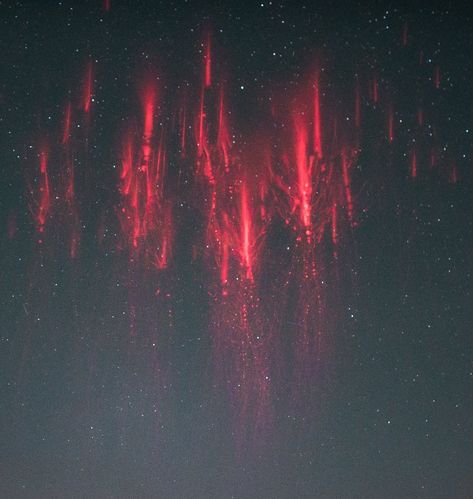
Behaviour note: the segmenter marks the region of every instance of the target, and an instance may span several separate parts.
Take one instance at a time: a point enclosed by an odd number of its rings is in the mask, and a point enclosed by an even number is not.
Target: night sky
[[[16,498],[468,498],[473,496],[472,297],[473,15],[448,3],[412,8],[338,2],[201,2],[94,0],[43,2],[0,1],[0,498]]]

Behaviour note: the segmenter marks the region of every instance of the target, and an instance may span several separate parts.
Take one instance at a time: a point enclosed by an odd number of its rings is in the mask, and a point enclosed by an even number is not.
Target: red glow
[[[205,138],[204,131],[205,116],[204,105],[204,90],[202,89],[200,100],[199,110],[197,118],[197,135],[196,137],[198,153],[198,157],[201,158],[203,154],[204,148],[204,142]]]
[[[358,78],[356,78],[355,91],[355,124],[356,128],[360,128],[361,124],[361,106],[360,87]]]
[[[204,79],[205,87],[210,87],[212,83],[211,64],[212,66],[211,53],[211,41],[210,36],[208,33],[204,46]]]
[[[402,33],[402,42],[403,46],[407,46],[408,42],[408,25],[407,21],[406,21],[403,26]]]
[[[314,82],[314,125],[313,123],[314,131],[313,129],[314,137],[313,136],[314,144],[314,152],[319,159],[323,157],[322,144],[321,114],[320,113],[320,101],[319,78],[319,73],[317,72]]]
[[[417,113],[417,122],[420,128],[421,127],[422,127],[424,123],[424,114],[423,109],[419,107]]]
[[[120,211],[120,219],[125,237],[130,251],[135,260],[141,256],[145,257],[145,261],[160,270],[167,267],[171,251],[172,235],[172,211],[164,196],[164,181],[166,165],[165,133],[162,129],[160,139],[156,144],[154,138],[154,115],[156,107],[156,90],[153,84],[147,83],[140,95],[142,107],[142,132],[141,139],[129,130],[125,136],[123,143],[120,178],[120,190],[122,197],[122,205]]]
[[[440,69],[438,65],[437,64],[434,68],[434,84],[436,89],[440,89]]]
[[[245,183],[241,184],[240,199],[241,221],[240,248],[240,252],[243,263],[246,270],[246,278],[253,281],[253,270],[254,260],[253,249],[255,245],[252,218],[249,203],[247,187]]]
[[[430,153],[430,168],[432,168],[436,165],[437,161],[437,153],[435,149],[436,148],[431,148]]]
[[[341,156],[342,162],[342,168],[343,184],[345,193],[347,208],[348,217],[351,225],[353,226],[354,218],[354,205],[352,196],[350,179],[348,170],[349,166],[349,163],[346,151],[344,149]]]
[[[44,147],[39,154],[39,174],[37,192],[37,197],[34,191],[32,193],[37,200],[32,206],[32,210],[35,218],[38,232],[42,233],[44,230],[46,222],[50,212],[51,204],[50,183],[48,171],[48,151]]]
[[[339,280],[341,265],[351,250],[344,237],[357,234],[355,230],[371,202],[373,190],[363,176],[371,171],[384,186],[399,175],[422,180],[423,161],[454,185],[459,175],[455,161],[439,146],[437,116],[419,84],[417,106],[406,107],[407,98],[372,68],[346,79],[343,95],[336,95],[337,87],[318,69],[281,90],[263,88],[251,104],[236,110],[232,102],[237,78],[224,80],[212,64],[211,36],[204,39],[194,82],[187,82],[176,103],[172,98],[175,83],[157,88],[155,78],[145,77],[140,83],[133,112],[122,133],[112,130],[121,140],[115,155],[96,154],[102,163],[95,163],[84,152],[98,127],[88,126],[86,138],[75,127],[81,125],[69,100],[55,132],[59,154],[44,146],[35,160],[34,174],[29,172],[30,207],[36,231],[49,234],[56,221],[66,228],[59,235],[72,259],[79,255],[82,231],[89,217],[80,220],[85,180],[118,164],[117,193],[112,192],[115,182],[106,187],[117,205],[106,205],[97,217],[99,247],[126,255],[121,261],[130,275],[129,319],[132,337],[143,322],[140,310],[140,279],[149,273],[157,278],[152,287],[158,302],[170,296],[162,282],[172,273],[176,230],[202,232],[189,242],[193,266],[205,264],[215,361],[231,394],[231,402],[238,417],[236,434],[242,435],[264,426],[271,417],[273,357],[284,356],[278,335],[291,334],[290,354],[294,370],[294,392],[313,381],[313,370],[319,361],[327,327],[326,289]],[[93,98],[93,64],[88,63],[84,85],[79,87],[79,109],[89,114],[81,119],[92,125],[96,117],[90,111]],[[265,318],[269,309],[281,314],[280,321]],[[440,87],[440,73],[436,65],[433,76],[436,89]],[[8,220],[8,236],[14,236],[17,224]],[[385,90],[389,90],[394,99],[385,102]],[[400,153],[404,153],[404,167],[398,168]],[[189,211],[197,222],[187,226]],[[246,94],[237,90],[237,100]],[[274,276],[275,261],[280,275]],[[282,315],[290,308],[289,319]],[[429,130],[420,130],[427,122]]]
[[[450,183],[455,184],[453,185],[457,184],[458,180],[458,174],[457,167],[455,162],[452,162],[450,166],[450,174],[449,179]]]
[[[93,90],[93,67],[92,62],[89,62],[87,66],[84,86],[83,93],[83,98],[82,107],[85,112],[88,113],[90,112],[92,98]]]
[[[143,164],[143,168],[147,168],[147,163],[149,162],[151,151],[151,147],[150,143],[153,135],[154,115],[156,95],[156,89],[153,84],[149,83],[145,87],[142,93],[141,98],[143,117],[143,137],[142,144]]]
[[[389,143],[392,143],[394,139],[394,115],[393,111],[392,106],[389,106],[388,113],[388,139]]]
[[[338,238],[337,219],[337,204],[333,203],[331,210],[331,230],[332,242],[335,249],[336,247],[338,242]],[[335,250],[335,256],[336,254],[336,249]]]
[[[227,115],[224,102],[224,93],[222,87],[220,91],[219,103],[218,128],[217,143],[223,157],[226,172],[230,171],[229,170],[229,153],[231,145],[231,141],[227,119]]]
[[[415,147],[412,151],[411,155],[410,166],[410,172],[411,176],[413,179],[417,177],[417,153]]]
[[[156,95],[156,90],[154,86],[150,84],[146,88],[143,93],[142,98],[142,104],[144,120],[143,129],[143,136],[145,141],[149,141],[151,139],[153,131],[154,111]]]
[[[308,136],[307,129],[301,117],[296,115],[294,120],[295,140],[295,157],[297,172],[298,202],[300,218],[302,225],[305,229],[307,237],[310,238],[311,234],[312,221],[311,216],[311,206],[312,186],[311,175],[313,158],[309,159],[308,152]]]
[[[62,139],[62,143],[64,144],[68,143],[70,139],[71,119],[71,103],[72,102],[68,101],[65,111],[64,124]]]

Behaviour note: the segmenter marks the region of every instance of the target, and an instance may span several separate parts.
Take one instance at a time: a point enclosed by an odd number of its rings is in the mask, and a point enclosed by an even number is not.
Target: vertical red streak
[[[338,241],[337,220],[337,204],[333,203],[331,210],[331,230],[332,242],[334,246],[336,246]]]
[[[226,117],[226,113],[224,103],[224,94],[223,89],[220,90],[219,105],[218,125],[218,129],[217,140],[218,146],[223,156],[225,170],[228,174],[229,168],[229,152],[231,144]]]
[[[434,84],[436,89],[439,89],[440,87],[440,69],[438,65],[437,64],[434,68]]]
[[[153,141],[155,130],[154,124],[155,112],[157,108],[156,89],[151,80],[140,92],[142,111],[142,125],[141,138],[128,131],[123,142],[120,177],[120,192],[122,196],[122,205],[120,215],[120,220],[130,254],[131,261],[137,261],[144,257],[145,263],[161,270],[168,265],[172,244],[172,210],[163,198],[166,161],[166,135],[163,129],[156,147]]]
[[[311,207],[312,185],[311,181],[310,168],[307,151],[307,131],[300,117],[297,117],[295,121],[295,138],[296,142],[295,147],[295,155],[297,171],[297,182],[300,216],[301,221],[307,236],[311,237]]]
[[[392,143],[394,139],[394,115],[392,106],[390,104],[388,111],[388,139],[389,143]]]
[[[69,142],[70,138],[71,116],[71,103],[72,102],[68,101],[65,111],[64,124],[62,140],[62,144],[65,144]]]
[[[180,145],[181,149],[181,153],[184,157],[185,153],[186,145],[186,112],[184,106],[181,110],[180,115],[180,120],[181,124],[180,129],[180,138],[181,140]]]
[[[172,212],[170,206],[163,206],[161,209],[160,228],[159,226],[160,233],[160,237],[159,248],[156,254],[156,267],[159,269],[165,269],[168,265],[171,251],[172,235]]]
[[[228,242],[224,236],[222,243],[222,259],[220,271],[220,276],[222,287],[223,288],[222,293],[225,294],[227,290],[224,288],[228,282],[229,260],[229,246]]]
[[[139,192],[138,191],[138,183],[135,183],[134,189],[132,195],[131,203],[132,213],[132,243],[135,250],[138,246],[138,241],[141,235],[141,224],[139,208],[138,201]]]
[[[267,210],[265,204],[265,200],[267,192],[267,185],[265,182],[261,182],[260,187],[259,197],[260,205],[260,216],[262,221],[266,221],[267,219]]]
[[[204,174],[210,184],[214,184],[215,182],[215,178],[213,174],[213,172],[211,154],[207,144],[205,144],[204,151]]]
[[[227,285],[229,284],[228,280],[229,272],[229,262],[231,247],[230,229],[231,225],[228,213],[223,212],[222,217],[223,223],[221,227],[215,226],[213,229],[214,236],[218,246],[218,251],[220,259],[219,261],[220,277],[220,281],[222,288],[222,295],[226,296],[228,292]]]
[[[342,173],[345,195],[347,206],[347,210],[348,218],[350,222],[351,226],[353,226],[353,202],[351,190],[351,186],[349,174],[348,169],[349,164],[348,163],[348,158],[344,149],[341,156],[342,164]]]
[[[210,87],[212,83],[211,78],[211,43],[210,34],[208,34],[204,46],[204,81],[205,87]]]
[[[410,171],[412,179],[417,177],[417,156],[416,149],[414,148],[411,154]]]
[[[424,116],[423,109],[419,107],[417,113],[417,120],[419,127],[422,127],[424,122]]]
[[[430,168],[433,168],[436,164],[436,151],[432,146],[430,153]]]
[[[450,182],[455,185],[457,183],[458,179],[457,167],[455,162],[452,162],[451,166],[450,177]]]
[[[378,81],[377,77],[374,77],[372,81],[372,97],[374,102],[377,103],[378,103],[379,97],[379,92]]]
[[[111,8],[111,0],[104,0],[104,10],[107,12],[109,12]]]
[[[43,232],[46,221],[50,208],[51,203],[50,194],[50,185],[48,171],[48,154],[46,150],[40,151],[40,169],[39,192],[39,206],[37,214],[38,231]]]
[[[408,42],[408,25],[407,21],[406,21],[403,26],[402,35],[402,42],[403,46],[407,46]]]
[[[358,78],[356,79],[355,90],[355,124],[356,128],[360,128],[361,122],[361,104],[360,87]]]
[[[78,235],[76,230],[74,230],[74,231],[71,238],[70,245],[70,249],[69,254],[71,259],[75,259],[77,256],[78,242]]]
[[[125,140],[122,157],[122,167],[120,175],[120,179],[122,180],[122,185],[121,190],[123,195],[127,196],[130,192],[132,179],[133,157],[133,148],[130,135]]]
[[[92,61],[87,64],[86,75],[83,93],[83,110],[87,113],[91,112],[90,111],[91,102],[93,90],[93,72]]]
[[[153,134],[154,109],[156,97],[156,88],[152,85],[148,85],[145,89],[142,95],[143,118],[143,138],[145,142],[149,142]]]
[[[321,118],[320,107],[320,100],[319,77],[319,73],[317,72],[314,83],[314,107],[313,142],[314,152],[317,156],[318,160],[323,157],[322,146]]]
[[[202,88],[198,118],[198,135],[197,139],[198,157],[202,156],[204,148],[204,123],[205,119],[204,104],[204,88]]]
[[[71,205],[74,201],[75,196],[74,181],[74,174],[73,163],[72,161],[68,161],[67,169],[68,179],[67,177],[66,196],[66,201]]]
[[[252,249],[253,245],[252,236],[252,219],[249,205],[247,188],[244,182],[241,187],[241,196],[240,200],[241,204],[241,250],[243,262],[246,270],[246,278],[252,281],[253,279],[253,262]]]

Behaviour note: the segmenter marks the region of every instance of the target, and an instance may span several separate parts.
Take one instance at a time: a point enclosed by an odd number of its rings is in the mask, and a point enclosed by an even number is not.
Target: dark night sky
[[[393,498],[468,498],[473,490],[472,366],[472,174],[473,142],[472,71],[472,14],[448,4],[412,10],[348,3],[264,1],[224,3],[113,1],[107,13],[99,0],[75,2],[0,2],[0,314],[0,497],[10,498]],[[354,181],[357,225],[341,238],[338,262],[329,259],[327,274],[338,278],[329,281],[325,313],[328,318],[324,352],[294,398],[288,394],[295,358],[281,364],[269,431],[237,446],[234,427],[235,410],[213,372],[210,323],[209,272],[202,258],[193,259],[193,250],[203,242],[204,223],[194,188],[172,181],[176,236],[172,264],[161,274],[131,265],[119,237],[117,173],[121,135],[129,117],[140,113],[135,84],[146,71],[157,70],[162,119],[172,127],[173,107],[188,86],[190,100],[199,95],[202,34],[211,32],[214,64],[228,80],[228,97],[240,142],[268,122],[267,99],[294,92],[316,59],[322,61],[327,98],[323,114],[341,113],[353,97],[354,76],[378,75],[382,99],[388,95],[396,104],[397,138],[388,153],[380,108],[363,97],[363,122]],[[79,100],[88,61],[95,63],[92,114],[73,135],[81,240],[78,258],[70,260],[66,246],[68,218],[52,217],[45,233],[39,237],[29,209],[28,187],[42,141],[48,140],[52,151],[67,100]],[[276,222],[269,228],[264,258],[275,257],[261,281],[260,292],[268,298],[264,314],[276,317],[278,304],[273,285],[289,264],[280,257],[291,238]],[[407,159],[413,136],[421,152],[431,138],[443,161],[437,171],[425,167],[427,153],[419,154],[419,178],[409,179]],[[413,127],[419,102],[424,108],[433,138]],[[137,339],[130,339],[130,306],[137,308]],[[441,89],[432,88],[433,66],[441,67]],[[458,181],[452,184],[445,169],[453,162],[458,166]],[[404,23],[408,26],[408,46],[400,43]],[[180,161],[170,154],[170,177]],[[97,243],[98,226],[107,233],[103,243]],[[298,316],[282,320],[289,330]],[[53,186],[61,180],[57,172],[50,177]],[[289,334],[277,344],[294,341]],[[174,313],[169,327],[168,308]],[[157,299],[156,286],[164,290]]]

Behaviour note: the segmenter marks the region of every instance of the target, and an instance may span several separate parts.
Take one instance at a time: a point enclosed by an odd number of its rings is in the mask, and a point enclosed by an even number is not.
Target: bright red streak
[[[212,63],[211,58],[211,43],[210,34],[208,34],[204,46],[204,81],[205,87],[210,87],[212,83],[211,66]]]
[[[141,136],[128,132],[123,142],[120,178],[120,192],[122,196],[122,204],[120,212],[120,219],[123,231],[134,259],[144,256],[147,262],[157,269],[164,269],[168,264],[171,251],[172,235],[172,210],[164,198],[164,181],[166,169],[165,133],[162,129],[159,144],[154,145],[154,121],[156,105],[156,88],[151,84],[147,84],[140,95],[142,107],[142,131]]]
[[[132,140],[129,133],[125,140],[122,155],[122,169],[120,174],[120,178],[122,181],[121,190],[123,195],[127,196],[130,192],[131,186],[133,179],[133,164],[134,156]]]
[[[200,103],[198,117],[197,122],[198,120],[197,134],[198,132],[197,139],[197,143],[198,155],[199,159],[202,156],[204,148],[204,124],[205,120],[204,101],[204,89],[202,88],[200,99]]]
[[[314,144],[314,152],[318,159],[323,158],[322,143],[321,116],[320,107],[320,102],[319,75],[317,71],[314,83],[314,98],[313,102],[314,110],[313,138]]]
[[[212,163],[212,149],[209,143],[207,135],[205,104],[205,87],[202,85],[199,108],[197,119],[197,134],[196,138],[197,146],[197,168],[200,174],[203,174],[210,184],[214,184],[215,180]]]
[[[143,163],[146,164],[149,162],[151,151],[150,141],[151,141],[153,133],[154,117],[156,94],[156,90],[153,84],[148,84],[143,91],[142,96],[143,128],[143,140],[142,145],[143,159]]]
[[[241,254],[245,269],[246,269],[246,278],[253,281],[253,255],[254,239],[252,219],[249,203],[247,187],[244,182],[241,186],[240,198],[241,214]]]
[[[142,98],[142,104],[144,120],[143,132],[143,136],[145,140],[150,140],[153,132],[154,111],[156,95],[156,91],[154,86],[150,85],[145,89]]]
[[[223,88],[220,90],[219,103],[218,128],[217,143],[223,157],[225,169],[228,173],[229,169],[229,152],[231,145],[230,133],[229,132],[224,101],[224,94]]]
[[[173,125],[161,125],[156,118],[161,112],[156,88],[150,79],[141,87],[139,112],[122,141],[118,216],[122,231],[121,248],[126,248],[134,272],[142,261],[157,269],[166,269],[172,256],[174,228],[172,206],[178,206],[182,197],[194,207],[206,225],[206,243],[204,251],[193,241],[193,263],[203,251],[211,254],[216,293],[210,290],[215,316],[221,312],[223,328],[215,327],[216,342],[220,341],[222,358],[230,360],[237,402],[248,423],[262,407],[256,397],[268,397],[268,343],[264,347],[259,334],[266,328],[264,316],[258,309],[258,299],[267,304],[259,286],[259,272],[273,261],[260,261],[266,227],[278,237],[280,221],[285,222],[288,233],[287,252],[294,253],[282,284],[289,292],[304,281],[295,299],[294,318],[298,333],[295,359],[301,358],[302,371],[319,356],[324,309],[322,282],[333,272],[318,264],[330,246],[336,259],[342,256],[343,231],[356,225],[355,187],[364,172],[372,168],[355,169],[356,154],[363,149],[364,158],[377,157],[391,169],[398,155],[386,142],[370,144],[378,134],[361,134],[362,96],[372,102],[383,100],[384,117],[377,108],[369,112],[372,131],[380,121],[387,129],[387,142],[408,140],[412,146],[406,148],[405,175],[417,179],[430,153],[419,146],[437,143],[435,113],[430,113],[430,100],[420,93],[418,103],[429,104],[427,108],[414,107],[403,128],[400,119],[395,123],[394,103],[405,103],[404,96],[392,89],[399,98],[384,105],[384,80],[377,80],[375,69],[355,79],[354,102],[349,103],[349,116],[354,110],[354,120],[344,120],[346,114],[328,107],[320,83],[320,72],[312,73],[299,94],[270,99],[261,121],[248,116],[252,138],[232,126],[239,122],[240,115],[229,111],[225,87],[212,71],[210,36],[202,44],[195,103],[167,109]],[[75,258],[80,240],[72,151],[81,159],[80,134],[72,132],[74,113],[68,101],[64,111],[64,122],[57,132],[63,158],[57,162],[59,168],[65,165],[65,172],[52,169],[48,162],[55,165],[44,148],[39,155],[39,171],[30,188],[34,223],[38,232],[48,231],[57,214],[66,216],[70,257]],[[450,182],[457,183],[458,175],[456,164],[432,148],[430,160]],[[79,107],[89,114],[93,95],[93,65],[89,62],[84,84],[79,90]],[[141,323],[137,295],[130,306],[132,331]],[[413,123],[424,127],[425,111],[434,128],[432,143]],[[436,65],[433,76],[435,87],[440,88],[440,74]],[[268,244],[268,253],[277,262],[280,255]],[[195,179],[189,178],[186,169],[196,164]],[[176,172],[166,172],[169,153]],[[102,218],[101,237],[108,231]],[[188,181],[190,189],[179,190]],[[405,28],[405,46],[407,42],[407,22]]]
[[[301,222],[305,230],[307,236],[310,237],[312,232],[311,205],[312,189],[311,174],[312,166],[309,161],[308,152],[308,138],[307,129],[300,116],[296,116],[295,121],[295,156],[297,172],[297,182],[298,194],[299,210]]]

